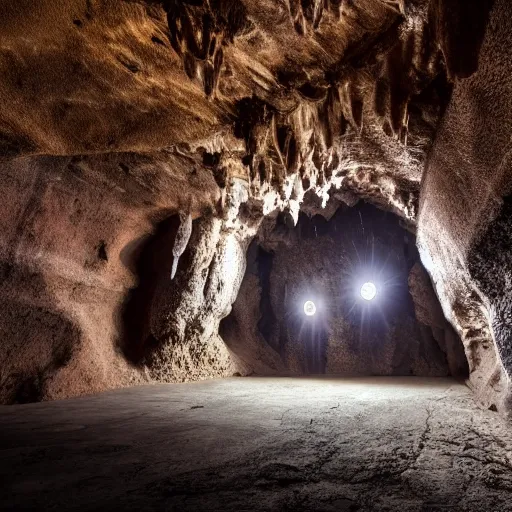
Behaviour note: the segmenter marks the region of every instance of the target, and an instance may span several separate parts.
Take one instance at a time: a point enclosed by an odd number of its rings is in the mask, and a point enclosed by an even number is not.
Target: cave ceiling
[[[2,2],[0,58],[0,155],[5,157],[36,155],[81,156],[83,161],[107,154],[131,153],[155,160],[155,168],[164,160],[181,160],[183,167],[204,169],[215,177],[219,192],[233,176],[249,181],[253,196],[261,198],[270,189],[286,201],[292,188],[299,197],[310,188],[322,195],[332,186],[371,200],[414,223],[422,171],[440,114],[451,92],[447,77],[462,72],[458,69],[446,71],[446,41],[438,35],[443,13],[435,3],[424,0],[406,1],[276,0],[181,0],[157,1],[71,0],[31,2]]]

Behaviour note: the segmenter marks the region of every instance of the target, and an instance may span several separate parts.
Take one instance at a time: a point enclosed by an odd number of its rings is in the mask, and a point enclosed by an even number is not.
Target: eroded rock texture
[[[508,386],[509,350],[507,315],[507,242],[494,257],[486,257],[507,221],[506,205],[500,218],[501,199],[508,187],[510,26],[506,0],[467,5],[461,0],[348,1],[244,0],[40,0],[1,1],[0,31],[0,216],[1,298],[0,399],[5,402],[57,398],[145,381],[174,381],[248,373],[253,367],[226,346],[218,333],[219,322],[230,312],[245,271],[247,249],[255,234],[280,212],[288,227],[297,222],[300,210],[310,215],[329,210],[333,198],[353,206],[361,198],[399,216],[411,231],[416,223],[421,180],[431,143],[436,139],[423,184],[419,234],[422,259],[433,279],[445,314],[464,340],[474,389],[499,408]],[[449,330],[433,312],[429,326],[438,347],[457,346],[456,333],[437,335],[435,329]]]
[[[432,276],[446,316],[461,334],[465,345],[471,372],[469,382],[486,406],[502,408],[510,396],[510,378],[512,374],[510,330],[510,237],[509,192],[511,175],[510,144],[512,133],[511,117],[512,111],[511,82],[512,60],[509,50],[512,39],[509,2],[497,0],[492,8],[479,53],[471,69],[475,71],[469,78],[455,81],[453,94],[440,127],[426,168],[422,191],[418,236],[423,261]]]

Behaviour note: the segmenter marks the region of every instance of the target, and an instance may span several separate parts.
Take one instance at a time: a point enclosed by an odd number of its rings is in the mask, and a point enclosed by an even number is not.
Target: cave
[[[1,510],[372,511],[510,510],[512,494],[512,200],[512,5],[506,0],[49,0],[0,0],[0,452],[0,506]]]

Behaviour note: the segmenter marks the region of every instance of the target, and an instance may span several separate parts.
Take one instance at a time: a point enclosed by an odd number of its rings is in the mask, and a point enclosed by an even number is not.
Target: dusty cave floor
[[[494,412],[477,409],[467,388],[449,379],[391,378],[351,379],[308,378],[234,378],[190,384],[145,386],[71,400],[0,408],[0,509],[5,510],[213,510],[314,510],[321,511],[370,510],[430,511],[439,510],[512,511],[512,431]]]

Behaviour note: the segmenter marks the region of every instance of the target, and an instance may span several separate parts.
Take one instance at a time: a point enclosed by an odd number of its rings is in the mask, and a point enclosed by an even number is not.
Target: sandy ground
[[[236,378],[196,383],[136,387],[78,399],[0,408],[0,510],[129,510],[224,511],[237,510],[350,511],[355,510],[446,511],[512,511],[512,431],[495,412],[478,410],[467,388],[449,379],[391,378],[351,379],[313,378]]]

